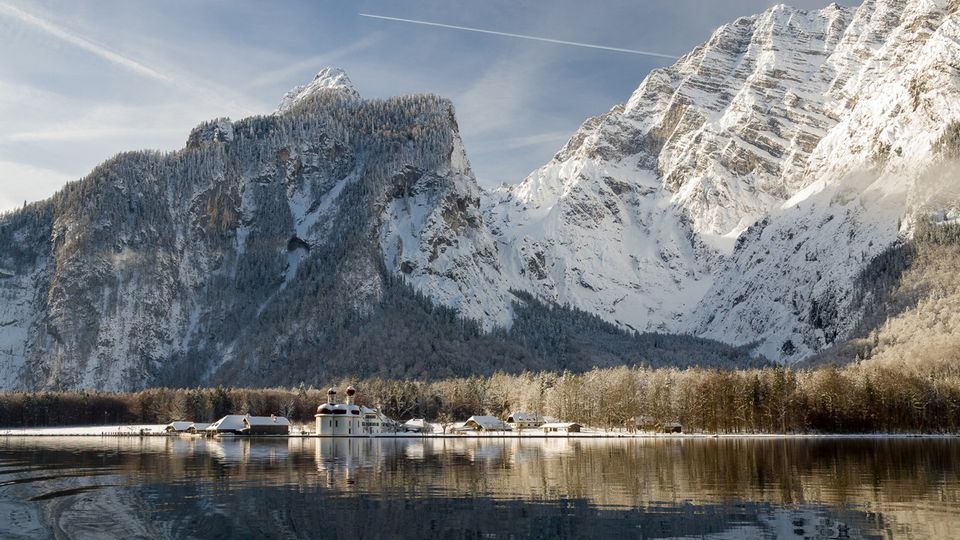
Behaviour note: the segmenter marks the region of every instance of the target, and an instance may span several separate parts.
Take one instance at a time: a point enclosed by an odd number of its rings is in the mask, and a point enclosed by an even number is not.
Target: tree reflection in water
[[[0,536],[231,538],[394,537],[588,537],[622,535],[630,537],[865,537],[905,533],[921,537],[947,537],[960,527],[960,441],[943,439],[305,439],[94,438],[11,438],[0,440]]]

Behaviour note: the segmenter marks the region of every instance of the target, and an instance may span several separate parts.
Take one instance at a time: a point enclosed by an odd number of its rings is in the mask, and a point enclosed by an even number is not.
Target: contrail
[[[168,83],[174,83],[170,77],[148,66],[122,55],[109,50],[86,39],[70,32],[43,19],[4,3],[0,3],[0,14],[4,14],[45,32],[55,37],[98,56],[112,63],[144,76]]]
[[[642,55],[654,57],[675,60],[679,58],[676,56],[654,52],[604,46],[600,45],[569,41],[526,35],[475,28],[424,21],[385,16],[363,13],[357,15],[365,17],[424,25],[452,29],[531,40],[566,45]]]
[[[162,72],[150,66],[100,45],[80,35],[55,24],[47,20],[0,1],[0,16],[7,16],[65,42],[99,57],[115,65],[145,77],[150,78],[203,98],[213,103],[225,103],[241,112],[250,113],[257,109],[246,104],[246,99],[230,95],[228,91],[209,84],[197,84],[182,77]]]

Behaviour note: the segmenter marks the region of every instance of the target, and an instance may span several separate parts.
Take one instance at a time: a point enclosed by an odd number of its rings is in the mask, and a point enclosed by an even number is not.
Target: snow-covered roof
[[[186,431],[193,423],[189,421],[175,421],[165,426],[165,431],[175,431],[177,432],[182,431]]]
[[[539,422],[543,419],[538,415],[530,413],[522,412],[517,411],[509,415],[507,421],[510,422]]]
[[[472,424],[477,426],[485,430],[511,430],[510,426],[498,418],[491,416],[471,416],[464,425],[468,426]]]
[[[244,417],[246,424],[251,426],[258,425],[289,425],[288,419],[284,417],[272,416],[248,416]]]
[[[356,411],[355,415],[364,412],[365,407],[353,404],[339,403],[335,404],[323,403],[318,408],[318,414],[335,414],[331,411],[345,411],[349,413]]]
[[[196,422],[191,424],[188,428],[189,429],[193,429],[197,431],[205,430],[207,428],[212,424],[208,423],[204,423]]]
[[[210,425],[205,429],[208,431],[237,431],[242,430],[245,426],[244,421],[245,415],[228,415]]]

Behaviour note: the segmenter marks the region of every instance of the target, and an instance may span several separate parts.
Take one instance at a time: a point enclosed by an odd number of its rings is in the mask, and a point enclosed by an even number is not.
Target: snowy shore
[[[920,438],[940,439],[947,438],[959,438],[960,434],[906,433],[860,433],[838,434],[800,433],[726,433],[722,434],[702,433],[663,433],[592,430],[586,429],[578,433],[547,433],[531,429],[518,432],[417,433],[390,433],[356,436],[352,438],[465,438],[488,439],[521,438],[551,438],[670,439],[787,439],[810,438],[853,439]],[[129,436],[201,436],[165,432],[165,424],[145,424],[143,425],[107,425],[0,429],[0,437],[34,437],[38,436],[65,437],[95,436],[104,437]],[[291,429],[290,435],[268,436],[272,438],[284,437],[291,438],[317,437],[313,432],[298,426]]]
[[[0,429],[0,436],[125,436],[156,435],[165,434],[164,429],[167,425],[161,424],[146,424],[144,425],[110,425],[45,427]]]

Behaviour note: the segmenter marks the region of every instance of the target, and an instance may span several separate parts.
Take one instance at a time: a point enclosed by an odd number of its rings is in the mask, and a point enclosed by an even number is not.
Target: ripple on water
[[[847,441],[825,440],[672,441],[662,440],[350,440],[227,440],[159,438],[139,443],[104,438],[80,443],[51,438],[0,445],[0,538],[13,537],[24,529],[31,537],[96,538],[308,538],[320,536],[380,538],[403,537],[512,537],[575,538],[603,536],[754,538],[914,536],[943,537],[960,528],[960,442],[952,440]]]

